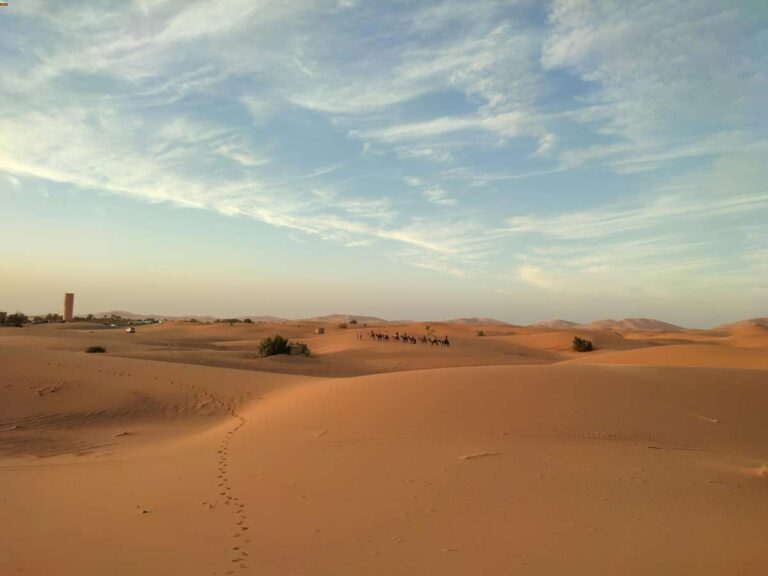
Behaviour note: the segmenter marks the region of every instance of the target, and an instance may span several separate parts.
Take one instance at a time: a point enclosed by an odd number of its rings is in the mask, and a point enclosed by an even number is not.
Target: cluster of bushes
[[[87,353],[106,353],[107,351],[105,347],[101,346],[90,346],[84,351]]]
[[[0,324],[9,324],[18,327],[22,327],[26,323],[30,321],[28,317],[24,314],[20,312],[9,314],[6,312],[0,312]]]
[[[305,343],[297,342],[291,342],[287,339],[279,335],[263,339],[259,346],[259,353],[261,357],[265,357],[283,354],[290,354],[292,347],[299,349],[301,354],[307,356],[311,355],[310,349]]]
[[[338,324],[338,328],[343,329],[347,329],[348,327],[347,323],[341,322],[343,323]]]
[[[481,329],[477,330],[477,336],[479,337],[483,337],[485,336],[485,332]]]
[[[589,340],[583,339],[577,336],[575,336],[573,340],[573,350],[577,352],[588,352],[593,351],[593,343]]]
[[[216,319],[215,322],[218,323],[227,323],[231,324],[242,323],[246,323],[250,324],[254,322],[250,318],[246,318],[242,320],[238,318],[226,318],[224,319]]]

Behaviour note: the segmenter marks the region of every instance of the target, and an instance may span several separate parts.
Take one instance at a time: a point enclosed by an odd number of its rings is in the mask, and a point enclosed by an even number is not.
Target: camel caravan
[[[381,342],[388,342],[392,341],[397,342],[415,344],[429,344],[433,346],[439,346],[450,347],[450,342],[447,335],[441,339],[434,336],[428,336],[424,335],[418,336],[413,336],[406,333],[401,334],[397,332],[392,336],[385,332],[377,332],[372,330],[368,334],[369,338]]]

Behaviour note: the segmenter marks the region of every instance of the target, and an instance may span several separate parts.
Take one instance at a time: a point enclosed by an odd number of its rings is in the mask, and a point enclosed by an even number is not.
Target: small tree
[[[479,330],[477,330],[477,336],[482,337],[486,336],[485,335],[485,332],[481,329]]]
[[[6,323],[7,317],[8,316],[7,312],[3,311],[0,311],[0,324],[2,324]]]
[[[358,323],[359,322],[355,319],[351,319],[349,322],[350,325],[357,325]]]
[[[340,323],[339,325],[338,323],[338,328],[343,329],[347,329],[347,323]]]
[[[575,336],[573,340],[573,350],[577,352],[589,352],[594,350],[593,345],[591,341]]]
[[[246,323],[250,324],[253,323],[252,319],[248,318],[246,318],[242,321],[245,323]]]

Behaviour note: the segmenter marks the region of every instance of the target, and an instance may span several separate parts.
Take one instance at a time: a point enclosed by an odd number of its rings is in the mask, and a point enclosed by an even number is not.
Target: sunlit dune
[[[760,574],[768,560],[763,539],[768,497],[766,483],[768,339],[761,328],[726,327],[713,332],[686,330],[619,333],[613,330],[432,323],[428,329],[451,345],[372,340],[370,330],[417,336],[428,334],[426,323],[367,326],[309,322],[228,325],[172,322],[137,328],[136,335],[98,325],[70,324],[0,329],[0,475],[3,487],[0,509],[7,529],[0,543],[2,574],[208,574],[535,574]],[[259,342],[275,332],[310,345],[312,356],[258,357]],[[595,351],[581,354],[570,348],[575,335],[593,340]],[[85,348],[103,345],[107,353],[86,355]]]

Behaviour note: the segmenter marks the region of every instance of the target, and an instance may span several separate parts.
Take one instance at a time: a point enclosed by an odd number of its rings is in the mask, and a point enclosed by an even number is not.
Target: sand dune
[[[730,368],[734,367],[754,369],[768,369],[768,348],[764,347],[749,350],[732,347],[701,344],[693,345],[682,344],[639,349],[617,352],[611,352],[599,355],[580,356],[571,362],[582,364],[617,364],[647,366],[685,366]]]
[[[715,330],[727,330],[737,328],[756,326],[768,327],[768,317],[759,317],[728,324],[724,324],[716,327]]]
[[[316,322],[330,324],[347,323],[354,321],[360,324],[383,325],[390,323],[390,321],[385,319],[373,316],[341,314],[330,314],[328,315],[314,317],[302,320],[305,322]]]
[[[579,325],[583,328],[617,330],[617,331],[628,330],[682,330],[681,327],[655,319],[641,318],[627,318],[622,320],[614,320],[610,319],[595,321]]]
[[[553,320],[543,321],[532,324],[531,326],[535,327],[539,327],[562,330],[570,328],[578,325],[578,323],[566,320],[560,319],[555,319]]]
[[[359,340],[355,331],[326,324],[326,335],[315,335],[316,322],[256,325],[170,323],[139,328],[137,333],[69,325],[0,330],[0,512],[8,528],[0,539],[0,573],[38,575],[131,574],[328,574],[762,574],[768,561],[763,534],[768,507],[765,408],[767,399],[768,339],[759,329],[735,327],[715,331],[633,331],[618,336],[614,331],[501,326],[479,326],[432,323],[432,329],[451,338],[450,349]],[[310,344],[315,357],[254,358],[261,337],[277,332]],[[580,356],[569,349],[573,334],[593,338],[599,350]],[[385,329],[416,334],[424,324],[401,324]],[[85,346],[104,344],[108,354],[84,354]]]
[[[444,321],[449,324],[467,324],[472,325],[495,326],[509,326],[509,323],[491,318],[483,317],[467,317],[465,318],[458,318]]]

